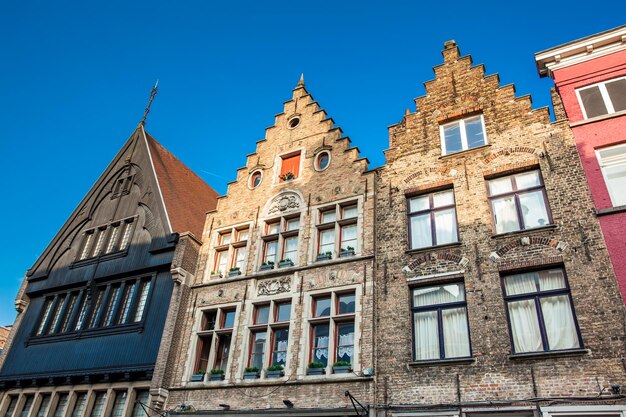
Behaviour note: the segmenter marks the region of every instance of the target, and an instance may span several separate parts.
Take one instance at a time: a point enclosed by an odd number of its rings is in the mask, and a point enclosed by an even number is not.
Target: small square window
[[[299,151],[298,153],[285,156],[281,157],[281,170],[279,176],[280,182],[290,181],[299,177],[300,159],[301,155]]]
[[[261,305],[256,307],[254,324],[265,324],[269,322],[269,318],[270,306],[268,305]]]
[[[444,124],[440,126],[442,154],[446,155],[482,146],[487,143],[485,132],[483,116],[479,115]]]
[[[336,220],[336,212],[334,208],[331,210],[320,211],[320,224],[328,223],[333,222]]]
[[[266,235],[270,235],[279,233],[280,227],[280,222],[272,222],[266,224]]]
[[[315,299],[314,300],[314,317],[323,317],[330,316],[331,312],[331,297],[320,297]]]
[[[298,230],[300,226],[300,219],[298,218],[293,218],[295,219],[290,219],[286,220],[285,228],[287,232],[288,231]]]
[[[358,213],[357,209],[357,205],[354,205],[350,206],[342,207],[342,219],[347,219],[357,217]]]

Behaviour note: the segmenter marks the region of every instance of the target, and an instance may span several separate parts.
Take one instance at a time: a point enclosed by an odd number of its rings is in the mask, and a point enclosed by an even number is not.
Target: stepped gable
[[[147,144],[149,149],[157,180],[159,184],[170,223],[173,231],[180,233],[190,231],[196,238],[201,239],[206,212],[216,207],[218,194],[197,175],[146,132],[144,131]]]

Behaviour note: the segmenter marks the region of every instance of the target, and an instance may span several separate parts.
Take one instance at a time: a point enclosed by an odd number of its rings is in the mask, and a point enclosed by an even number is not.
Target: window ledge
[[[624,212],[626,212],[626,205],[621,205],[623,206],[617,206],[604,209],[596,210],[596,216],[600,216],[619,213]]]
[[[445,359],[437,360],[423,361],[409,362],[409,367],[419,367],[436,365],[437,366],[446,365],[469,364],[473,364],[476,360],[473,356],[468,358],[461,358]]]
[[[572,356],[579,356],[591,354],[589,349],[569,349],[565,350],[542,352],[538,352],[518,353],[509,355],[507,359],[513,360],[536,359],[557,357]]]
[[[143,322],[138,322],[134,323],[105,327],[99,327],[64,333],[57,333],[37,336],[33,336],[25,343],[28,345],[45,344],[60,341],[72,340],[86,338],[106,336],[115,334],[135,332],[141,332],[143,329]]]
[[[491,239],[500,239],[507,238],[512,236],[533,233],[539,231],[558,229],[556,228],[560,227],[556,224],[550,224],[544,226],[527,229],[520,230],[509,232],[499,234],[495,234],[491,235]]]
[[[115,252],[94,257],[76,261],[70,264],[70,269],[72,269],[105,261],[120,258],[126,256],[128,253],[128,249],[123,250]]]
[[[579,126],[588,124],[605,120],[623,116],[626,115],[626,110],[622,110],[622,111],[604,115],[594,117],[594,118],[587,119],[576,122],[570,123],[569,126],[573,128]]]
[[[451,158],[453,157],[467,154],[467,153],[479,150],[482,150],[492,146],[490,143],[483,145],[460,151],[440,156],[439,159],[446,159]]]
[[[452,243],[432,246],[420,248],[406,250],[404,254],[417,254],[434,250],[456,247],[457,247],[461,246],[461,242],[454,242]]]

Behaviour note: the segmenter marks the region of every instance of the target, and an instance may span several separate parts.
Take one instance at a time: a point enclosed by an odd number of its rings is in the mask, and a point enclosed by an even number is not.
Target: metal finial
[[[298,83],[298,86],[302,86],[302,88],[305,84],[304,83],[304,74],[302,73]]]
[[[154,98],[158,92],[158,79],[151,91],[149,101],[145,109],[143,117],[140,124],[145,125],[147,116],[149,115],[151,105]]]

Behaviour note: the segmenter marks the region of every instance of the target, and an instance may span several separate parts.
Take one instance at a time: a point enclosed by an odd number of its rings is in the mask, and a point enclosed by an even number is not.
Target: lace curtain
[[[354,333],[352,332],[347,334],[339,335],[339,346],[337,355],[339,359],[345,355],[352,358],[354,353]]]

